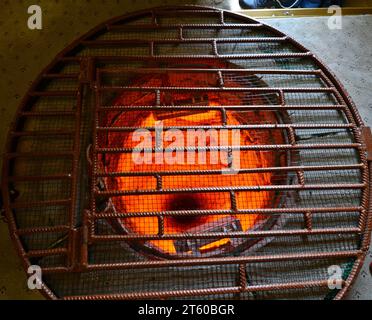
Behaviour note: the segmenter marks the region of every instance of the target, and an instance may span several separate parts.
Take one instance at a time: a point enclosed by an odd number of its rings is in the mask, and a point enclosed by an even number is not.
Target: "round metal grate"
[[[119,17],[100,25],[69,46],[41,73],[21,103],[8,139],[3,168],[3,198],[11,234],[25,266],[38,265],[42,268],[43,292],[50,298],[81,299],[183,298],[264,299],[298,298],[307,299],[342,298],[358,272],[368,247],[371,226],[369,185],[370,175],[368,147],[370,136],[349,96],[330,71],[308,50],[286,35],[253,19],[226,11],[204,7],[186,6],[155,8]],[[333,270],[339,270],[338,288],[330,286]]]

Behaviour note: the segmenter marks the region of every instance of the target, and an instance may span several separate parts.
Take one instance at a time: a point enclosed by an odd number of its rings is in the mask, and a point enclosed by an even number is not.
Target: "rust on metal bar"
[[[152,189],[125,190],[105,191],[98,191],[94,192],[95,195],[100,196],[106,196],[116,197],[126,195],[135,195],[146,194],[146,195],[184,193],[193,193],[197,192],[201,193],[208,192],[217,192],[240,191],[268,191],[275,190],[273,191],[284,190],[317,190],[358,189],[362,189],[366,187],[366,184],[362,183],[349,184],[346,183],[342,184],[325,184],[289,185],[274,185],[252,186],[239,186],[217,187],[184,188],[172,189],[164,189],[160,190]]]
[[[283,236],[313,235],[336,234],[357,234],[362,231],[358,228],[326,228],[322,229],[310,229],[312,230],[300,229],[296,230],[294,229],[262,231],[238,232],[227,232],[199,233],[194,234],[190,233],[164,234],[143,235],[133,234],[109,235],[95,235],[90,238],[93,243],[104,241],[109,242],[113,241],[134,240],[144,241],[147,240],[162,240],[185,239],[216,239],[228,237],[233,238],[244,238],[267,237],[276,236],[274,237]]]
[[[312,231],[313,231],[312,214],[310,211],[306,211],[308,212],[304,213],[305,226],[307,230]],[[358,229],[360,233],[360,231],[362,230]]]
[[[167,67],[162,68],[148,67],[139,68],[127,67],[120,67],[120,66],[114,69],[110,68],[101,68],[97,71],[100,73],[109,74],[116,74],[125,72],[136,73],[147,73],[152,72],[165,74],[178,72],[197,73],[220,73],[222,74],[226,72],[252,74],[250,75],[259,74],[292,75],[316,75],[320,76],[321,72],[319,69],[311,70],[313,69],[284,69],[248,68],[244,69],[240,68],[199,68],[183,68],[175,67],[171,68]]]
[[[263,24],[257,22],[252,24],[207,24],[182,24],[182,28],[187,28],[204,29],[208,28],[223,29],[239,29],[262,28]],[[112,25],[108,26],[108,30],[122,31],[126,31],[144,29],[172,29],[177,28],[181,25],[177,24],[138,24],[136,25]]]
[[[245,292],[279,291],[282,290],[307,288],[326,287],[330,284],[328,280],[321,280],[317,281],[310,281],[296,282],[282,283],[267,285],[260,285],[254,286],[252,285],[245,287],[243,291],[240,286],[234,287],[199,289],[178,290],[170,291],[163,291],[131,293],[124,293],[101,295],[70,296],[63,298],[66,300],[122,300],[145,299],[156,299],[174,297],[202,296],[209,295],[227,294]],[[342,281],[341,286],[345,286],[345,281]]]
[[[256,173],[273,172],[277,171],[278,172],[299,171],[297,170],[306,171],[325,171],[329,170],[332,171],[353,170],[360,169],[365,165],[360,163],[358,164],[343,165],[307,166],[300,166],[278,167],[249,168],[240,168],[236,174]],[[212,170],[198,170],[194,170],[160,171],[148,171],[134,172],[130,171],[114,172],[98,172],[96,177],[108,177],[131,176],[152,176],[155,174],[160,177],[161,176],[194,175],[207,175],[220,174],[224,172],[218,169]]]
[[[308,123],[310,124],[261,124],[239,125],[209,125],[187,126],[162,126],[163,130],[176,129],[181,130],[204,129],[214,129],[219,130],[224,129],[228,130],[237,129],[243,130],[260,129],[267,130],[286,129],[290,130],[295,129],[324,129],[351,128],[355,125],[351,124],[314,124]],[[157,127],[149,127],[145,126],[137,127],[133,126],[129,127],[121,127],[117,126],[113,127],[102,127],[100,126],[95,129],[102,132],[111,131],[117,132],[124,131],[134,131],[132,130],[142,129],[150,131],[155,131]],[[296,145],[296,140],[294,139],[290,141],[292,145]],[[227,116],[223,116],[223,122],[227,122],[224,119]]]
[[[237,59],[235,60],[244,59],[264,59],[297,58],[301,58],[310,57],[313,55],[309,52],[299,52],[297,53],[273,53],[251,54],[219,54],[218,56],[210,54],[200,55],[153,55],[155,56],[147,55],[140,55],[136,56],[124,55],[110,56],[98,55],[94,56],[98,62],[119,61],[130,61],[157,60],[161,61],[166,60],[177,60],[181,59],[188,60],[211,60],[230,59],[228,60]],[[77,61],[81,60],[83,58],[78,58]]]
[[[65,248],[54,248],[56,249],[52,249],[34,250],[28,251],[26,254],[27,257],[42,257],[47,256],[62,255],[66,255],[68,252],[69,251]]]
[[[286,105],[285,107],[282,105],[250,105],[212,106],[197,106],[193,105],[183,106],[132,106],[121,105],[123,106],[103,106],[99,107],[99,112],[123,111],[136,110],[162,110],[172,108],[173,110],[196,109],[200,110],[208,108],[210,110],[218,110],[222,109],[231,110],[329,110],[344,110],[346,106],[342,105]]]
[[[280,91],[287,92],[305,92],[309,93],[316,92],[334,92],[333,88],[323,87],[314,88],[310,87],[247,87],[222,87],[224,88],[216,87],[180,87],[176,86],[172,87],[146,86],[141,87],[131,86],[102,86],[98,89],[101,91],[147,91],[151,90],[170,91],[203,91],[210,92],[208,91],[239,92],[269,92],[276,93]]]
[[[362,130],[362,134],[363,140],[365,144],[367,153],[367,159],[368,161],[372,161],[372,136],[371,129],[368,127],[363,127]]]
[[[97,212],[93,215],[93,219],[118,218],[124,218],[148,216],[174,216],[181,215],[185,216],[190,215],[216,215],[239,214],[305,214],[306,212],[317,213],[326,213],[330,214],[335,213],[335,214],[345,212],[359,212],[363,210],[363,207],[316,207],[312,208],[311,207],[307,208],[279,208],[257,209],[240,209],[235,211],[231,210],[186,210],[172,211],[138,212]]]
[[[87,269],[92,271],[96,270],[107,270],[130,269],[136,269],[157,268],[174,266],[198,266],[211,265],[232,264],[249,263],[272,262],[285,261],[302,260],[310,260],[332,258],[353,257],[357,257],[363,254],[363,252],[359,250],[348,250],[350,251],[327,252],[318,252],[302,253],[288,254],[270,255],[250,256],[228,257],[214,258],[180,259],[168,260],[136,261],[119,263],[103,264],[90,264]]]
[[[51,233],[68,231],[69,230],[69,226],[67,225],[58,225],[60,226],[41,227],[35,227],[22,229],[18,229],[17,233],[20,235],[34,234],[37,233]]]
[[[358,143],[330,143],[328,144],[299,144],[293,145],[289,144],[279,145],[250,145],[228,146],[219,146],[197,147],[185,147],[163,148],[122,148],[118,147],[108,148],[97,148],[96,151],[98,153],[123,153],[146,152],[163,152],[186,151],[206,151],[229,150],[227,149],[244,151],[247,150],[288,150],[311,149],[359,149],[363,146]]]

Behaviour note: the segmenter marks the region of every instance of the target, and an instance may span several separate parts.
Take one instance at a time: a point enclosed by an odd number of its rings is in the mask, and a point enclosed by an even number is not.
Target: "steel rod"
[[[238,129],[243,130],[258,129],[269,130],[293,128],[294,129],[332,129],[351,128],[355,126],[352,124],[317,124],[307,123],[305,124],[258,124],[236,125],[210,125],[188,126],[163,126],[162,129],[165,130],[175,129],[182,130],[187,130],[202,129],[207,130],[211,129],[220,130],[227,130]],[[126,127],[120,126],[105,127],[99,126],[101,127],[97,127],[97,131],[105,132],[110,131],[118,132],[125,131],[134,131],[140,129],[155,131],[157,128],[153,126],[145,126],[141,127],[135,126]]]
[[[290,214],[303,214],[307,212],[318,213],[338,214],[344,212],[360,212],[364,207],[309,207],[307,208],[273,208],[241,209],[237,209],[236,211],[230,210],[190,210],[168,211],[155,211],[151,212],[147,211],[141,212],[95,212],[92,218],[95,219],[122,218],[156,216],[178,216],[218,215],[251,214],[269,215]]]
[[[144,292],[128,293],[106,294],[66,296],[64,300],[122,300],[145,299],[157,299],[175,297],[203,296],[210,295],[214,295],[229,294],[245,292],[258,292],[273,291],[297,289],[307,288],[326,287],[330,284],[328,280],[319,280],[317,281],[314,280],[310,281],[305,281],[281,283],[265,285],[251,285],[241,288],[241,286],[231,287],[210,288],[177,290],[154,291]],[[345,281],[341,281],[341,286],[345,285]]]
[[[277,185],[247,186],[236,186],[214,187],[185,188],[169,189],[156,190],[156,189],[121,190],[103,191],[97,191],[94,193],[96,196],[115,197],[129,195],[153,195],[184,193],[209,193],[218,192],[241,191],[247,191],[258,192],[263,191],[296,190],[327,190],[358,189],[362,189],[366,187],[365,183],[346,184],[339,183],[341,184],[320,184],[294,185]]]
[[[309,236],[314,235],[351,234],[358,234],[362,232],[359,228],[326,228],[322,229],[298,229],[272,230],[241,232],[212,232],[208,233],[204,232],[198,233],[188,233],[166,234],[119,234],[115,235],[103,234],[95,235],[90,238],[92,243],[107,242],[132,240],[141,241],[156,240],[161,241],[161,240],[192,239],[215,239],[217,240],[223,238],[242,238],[246,239],[250,238],[273,237]]]
[[[113,148],[115,147],[103,148],[101,147],[96,149],[96,153],[123,153],[146,152],[148,153],[161,152],[188,151],[207,151],[230,150],[238,150],[242,151],[251,150],[289,150],[312,149],[358,149],[362,147],[362,145],[358,143],[336,143],[322,144],[300,144],[292,145],[288,144],[266,145],[257,144],[253,145],[213,146],[206,146],[190,147],[156,148],[126,148],[121,147]]]
[[[360,163],[359,164],[341,165],[324,165],[306,166],[302,165],[298,166],[276,167],[248,168],[240,168],[236,172],[236,174],[264,173],[269,172],[287,172],[300,170],[305,171],[328,171],[326,170],[334,171],[355,170],[360,169],[365,165]],[[178,170],[172,171],[168,170],[160,171],[133,171],[111,172],[98,172],[96,177],[109,177],[132,176],[152,176],[156,175],[163,176],[194,175],[208,175],[221,174],[225,171],[215,169],[217,170]]]
[[[264,255],[255,255],[234,257],[206,258],[177,259],[165,260],[137,261],[115,263],[99,264],[90,264],[87,269],[91,271],[96,270],[109,270],[132,269],[138,269],[157,268],[183,266],[181,267],[193,266],[216,265],[251,263],[253,263],[287,261],[300,260],[310,260],[352,257],[357,257],[364,253],[359,250],[347,250],[345,251],[298,253],[270,255],[272,254]]]

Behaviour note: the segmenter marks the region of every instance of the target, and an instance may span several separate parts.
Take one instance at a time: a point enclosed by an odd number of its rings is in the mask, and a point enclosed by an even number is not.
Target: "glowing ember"
[[[161,120],[164,128],[175,126],[221,126],[225,120],[227,125],[278,123],[276,113],[269,111],[229,111],[223,120],[219,110],[198,110],[166,111],[158,110],[135,110],[109,113],[105,121],[105,126],[116,127],[133,127],[133,131],[108,132],[100,142],[109,147],[117,147],[134,148],[138,146],[139,141],[133,141],[135,128],[155,127]],[[112,202],[117,212],[149,212],[199,210],[231,210],[230,192],[222,192],[186,193],[136,195],[113,197]],[[213,151],[205,151],[206,162],[202,162],[196,152],[195,161],[191,165],[186,153],[176,157],[173,152],[171,157],[178,159],[173,163],[156,161],[157,152],[152,153],[150,163],[134,163],[132,153],[106,154],[102,161],[105,172],[158,172],[197,170],[227,170],[226,152],[220,153],[216,162]],[[175,175],[167,173],[162,175],[162,189],[202,188],[208,187],[255,186],[271,185],[279,178],[272,172],[256,173],[222,174],[218,173],[204,174],[185,174]],[[260,221],[268,218],[257,214],[211,215],[181,215],[164,217],[164,234],[192,233],[214,231],[228,218],[229,224],[222,225],[222,231],[233,225],[233,231],[249,231]],[[205,91],[201,94],[187,91],[162,91],[160,98],[160,105],[203,105],[207,106],[257,104],[257,105],[270,104],[265,96],[256,96],[246,93]],[[214,87],[218,85],[216,75],[212,73],[192,74],[194,73],[166,73],[140,74],[130,82],[132,86],[149,87],[157,86],[162,87]],[[207,146],[219,145],[284,144],[284,136],[276,130],[241,130],[238,140],[234,143],[232,130],[226,130],[228,134],[228,141],[222,142],[213,140],[221,138],[220,135],[208,137],[206,141]],[[156,175],[120,176],[106,179],[105,183],[108,190],[156,190],[157,184]],[[240,168],[261,168],[279,166],[278,162],[285,161],[284,157],[279,158],[275,151],[251,150],[233,154],[233,158],[239,156]],[[274,192],[264,191],[257,192],[247,191],[235,192],[237,209],[252,209],[272,207],[277,200]],[[128,232],[144,235],[157,235],[159,230],[158,218],[153,216],[124,218],[120,220],[122,227]],[[129,105],[133,106],[154,105],[154,96],[145,92],[127,91],[115,99],[115,105]],[[145,245],[165,254],[192,254],[189,248],[183,249],[179,240],[150,240]],[[199,253],[210,252],[233,245],[229,238],[202,240],[198,246]],[[164,142],[163,147],[186,147],[186,141],[174,138]],[[151,130],[151,144],[145,147],[154,147],[155,132]],[[186,136],[186,130],[179,131]],[[235,82],[234,87],[242,86]]]

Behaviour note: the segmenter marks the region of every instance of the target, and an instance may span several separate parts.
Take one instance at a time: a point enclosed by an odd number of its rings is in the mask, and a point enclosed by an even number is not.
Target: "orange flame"
[[[114,197],[112,200],[117,212],[154,212],[188,210],[231,210],[230,192],[219,192],[158,194]],[[220,110],[199,110],[194,112],[166,111],[159,110],[150,111],[142,110],[109,114],[105,121],[112,126],[127,127],[154,127],[160,119],[164,127],[181,126],[216,126],[222,123]],[[258,186],[271,185],[277,177],[271,171],[266,173],[170,175],[162,175],[162,189],[205,188],[239,186]],[[206,151],[206,163],[197,162],[193,164],[187,163],[186,154],[181,156],[182,161],[172,164],[155,162],[156,153],[152,153],[152,163],[134,164],[131,153],[111,154],[105,156],[105,172],[128,171],[134,173],[149,171],[154,172],[161,172],[187,170],[219,170],[227,168],[226,162],[221,160],[221,155],[217,162],[211,163],[212,151]],[[204,81],[205,86],[211,86],[215,81],[213,75],[202,78],[187,74],[169,73],[165,74],[147,74],[134,81],[134,85],[151,86],[200,86],[200,81]],[[228,215],[213,215],[164,216],[164,234],[184,233],[199,226],[212,226]],[[180,100],[182,105],[187,101],[203,100],[200,105],[225,105],[237,98],[235,93],[209,91],[201,97],[195,97],[195,93],[178,93],[172,96],[162,94],[161,101],[168,104],[171,98],[174,105]],[[107,179],[106,184],[109,190],[150,190],[157,188],[156,176],[120,176]],[[254,192],[250,191],[240,191],[235,193],[237,209],[251,209],[264,208],[273,205],[275,193],[267,191]],[[277,166],[278,158],[274,151],[240,151],[240,168],[260,168]],[[276,115],[271,111],[263,112],[236,111],[226,113],[226,121],[228,125],[238,125],[250,123],[277,123]],[[242,145],[283,143],[283,135],[275,130],[241,130],[238,142]],[[158,218],[153,216],[124,218],[119,221],[128,231],[142,235],[157,235],[159,230]],[[139,142],[133,141],[133,132],[109,132],[102,142],[111,147],[135,148]],[[115,101],[115,105],[153,105],[153,96],[130,91],[122,94]],[[247,231],[253,228],[257,222],[267,217],[257,214],[237,214],[232,217],[239,220],[242,230]],[[147,243],[159,251],[169,254],[177,254],[174,240],[152,240]],[[230,239],[226,238],[200,247],[201,252],[214,249],[228,244]],[[164,142],[164,146],[185,147],[185,140],[174,140],[169,142]],[[267,104],[264,98],[254,97],[251,104]],[[232,131],[228,130],[229,143],[232,141]],[[207,144],[214,144],[213,137],[207,140]],[[151,136],[153,144],[156,135],[152,130]]]

